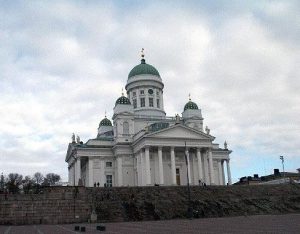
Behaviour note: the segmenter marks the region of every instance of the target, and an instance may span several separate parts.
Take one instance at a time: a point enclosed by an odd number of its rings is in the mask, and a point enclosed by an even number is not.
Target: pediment
[[[207,140],[212,140],[215,138],[200,131],[195,130],[189,127],[181,125],[175,125],[165,129],[159,131],[148,134],[147,137],[164,138],[174,138],[179,139],[177,138],[188,139]]]

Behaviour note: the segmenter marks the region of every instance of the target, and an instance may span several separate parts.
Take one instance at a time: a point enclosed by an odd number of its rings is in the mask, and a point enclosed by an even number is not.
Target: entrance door
[[[179,185],[180,185],[180,169],[178,168],[176,168],[176,184]]]

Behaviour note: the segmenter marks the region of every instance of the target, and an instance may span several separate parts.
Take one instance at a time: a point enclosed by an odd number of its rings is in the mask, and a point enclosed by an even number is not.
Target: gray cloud
[[[142,6],[137,4],[126,6],[115,3],[107,4],[64,1],[51,1],[14,4],[3,4],[0,8],[1,35],[0,52],[0,86],[1,92],[0,111],[1,163],[0,169],[7,173],[16,170],[28,175],[33,171],[51,171],[59,173],[66,179],[67,171],[64,161],[65,154],[72,132],[78,133],[83,140],[95,137],[99,121],[104,117],[105,109],[110,117],[114,103],[121,93],[121,88],[125,86],[129,70],[139,62],[139,49],[146,47],[146,60],[158,69],[165,84],[165,108],[169,116],[181,112],[190,92],[194,101],[201,107],[206,124],[210,126],[219,143],[228,140],[233,151],[233,172],[235,177],[242,176],[240,168],[244,168],[251,164],[251,158],[260,155],[267,160],[280,153],[285,153],[295,164],[300,163],[298,156],[300,153],[298,141],[300,129],[299,108],[299,32],[299,4],[295,1],[270,1],[225,3],[221,0],[218,4],[203,2],[192,2],[188,5],[180,2],[149,2]],[[289,169],[295,169],[293,164]]]

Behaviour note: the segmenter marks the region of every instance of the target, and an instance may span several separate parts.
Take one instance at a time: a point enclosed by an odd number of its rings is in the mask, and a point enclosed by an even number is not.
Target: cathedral
[[[182,109],[182,115],[173,117],[166,116],[164,109],[164,99],[163,94],[164,84],[159,72],[155,67],[147,63],[142,51],[141,63],[134,67],[129,73],[125,89],[127,93],[116,100],[111,121],[106,117],[100,121],[96,137],[84,143],[73,134],[71,143],[69,143],[65,160],[68,165],[68,171],[69,185],[82,185],[87,187],[136,186],[176,186],[189,184],[194,185],[204,184],[211,185],[231,185],[230,160],[229,156],[232,151],[227,148],[227,142],[222,149],[218,144],[214,143],[215,137],[210,134],[210,129],[203,127],[203,119],[201,110],[196,103],[190,99]]]

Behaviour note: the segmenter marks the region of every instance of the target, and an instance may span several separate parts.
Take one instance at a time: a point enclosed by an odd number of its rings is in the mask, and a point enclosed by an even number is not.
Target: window
[[[149,98],[149,107],[153,107],[153,98]]]
[[[156,95],[159,96],[159,91],[156,91]]]
[[[112,175],[106,175],[106,187],[112,187]]]
[[[144,90],[140,90],[140,94],[143,95],[144,95]]]
[[[133,99],[133,108],[137,108],[137,100],[135,99]]]
[[[141,98],[140,101],[140,103],[141,107],[145,107],[145,98]]]
[[[136,96],[136,92],[133,92],[133,96],[135,97]]]
[[[106,167],[112,167],[112,162],[106,162]]]
[[[157,99],[157,108],[160,108],[160,101],[161,100]]]
[[[123,124],[123,134],[125,135],[129,135],[129,124],[126,120]]]

